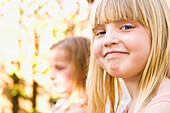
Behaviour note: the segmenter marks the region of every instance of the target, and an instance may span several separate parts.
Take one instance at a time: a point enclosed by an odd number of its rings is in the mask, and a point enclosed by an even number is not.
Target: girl
[[[92,47],[88,80],[87,88],[89,105],[88,110],[89,113],[104,113],[106,104],[110,104],[110,113],[114,113],[119,104],[121,97],[121,89],[118,77],[119,78],[122,78],[124,81],[131,97],[131,101],[128,105],[124,111],[124,113],[169,113],[170,111],[170,52],[170,12],[167,4],[165,0],[96,0],[93,8],[91,14],[90,21],[92,26],[93,36],[91,41]],[[115,104],[115,83],[118,90],[118,104]]]
[[[52,112],[55,113],[86,113],[87,111],[87,99],[85,87],[86,87],[86,80],[88,69],[88,65],[90,53],[90,43],[89,39],[81,37],[77,37],[73,36],[74,37],[69,37],[54,44],[51,48],[49,60],[50,65],[52,73],[50,77],[53,83],[57,94],[60,95],[67,95],[62,98],[58,100]]]

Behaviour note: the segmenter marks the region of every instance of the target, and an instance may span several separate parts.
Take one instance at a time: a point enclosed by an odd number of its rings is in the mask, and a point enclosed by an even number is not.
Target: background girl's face
[[[149,54],[150,54],[151,46],[151,40],[149,31],[144,28],[139,22],[135,21],[117,21],[103,25],[97,26],[94,30],[95,37],[94,42],[93,48],[94,54],[97,60],[99,65],[103,68],[110,74],[113,76],[124,78],[135,76],[139,74],[144,68],[147,62]]]
[[[71,77],[73,73],[71,64],[69,60],[68,61],[69,56],[67,52],[63,49],[57,48],[55,48],[51,50],[49,60],[50,65],[51,69],[51,75],[50,77],[53,83],[55,92],[59,94],[63,94],[68,93],[72,90],[73,84],[72,79],[71,81]]]

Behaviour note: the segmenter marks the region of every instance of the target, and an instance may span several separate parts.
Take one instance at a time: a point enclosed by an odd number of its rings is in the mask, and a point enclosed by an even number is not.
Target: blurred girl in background
[[[51,72],[51,77],[50,77],[56,90],[57,94],[63,96],[57,102],[53,109],[52,108],[52,113],[86,113],[87,111],[87,106],[86,85],[86,81],[88,69],[90,52],[90,42],[88,38],[72,36],[73,37],[68,37],[63,40],[58,41],[58,42],[51,47],[49,61],[52,73]]]

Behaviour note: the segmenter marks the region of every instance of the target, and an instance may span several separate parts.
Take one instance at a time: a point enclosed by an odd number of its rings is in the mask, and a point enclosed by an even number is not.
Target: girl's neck
[[[68,103],[72,102],[71,103],[73,102],[76,103],[79,103],[79,101],[84,100],[88,99],[87,98],[86,93],[83,91],[76,89],[78,90],[75,90],[68,95],[65,97],[67,98],[65,98]]]
[[[139,77],[137,76],[129,78],[123,78],[124,83],[125,83],[131,97],[131,101],[136,100],[137,96],[137,91],[138,89],[137,90],[138,86]]]
[[[73,98],[77,97],[75,98],[85,96],[85,92],[83,90],[75,89],[77,90],[73,90],[70,94],[69,92],[69,96],[68,94],[69,98]]]
[[[87,99],[86,93],[83,92],[79,90],[74,90],[74,91],[70,93],[61,100],[63,100],[63,104],[62,102],[61,106],[58,107],[63,110],[67,110],[74,104],[82,103],[80,104],[85,103],[86,103]]]
[[[122,79],[124,80],[124,84],[125,83],[131,98],[131,100],[129,108],[128,113],[133,113],[136,103],[137,98],[138,94],[137,96],[138,85],[139,77],[138,76],[134,76],[136,77],[126,78]]]

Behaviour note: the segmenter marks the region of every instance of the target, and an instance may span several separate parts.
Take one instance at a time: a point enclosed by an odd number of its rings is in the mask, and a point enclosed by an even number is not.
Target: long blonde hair
[[[148,103],[153,97],[157,91],[164,77],[170,77],[170,38],[169,40],[170,34],[170,13],[169,8],[165,0],[96,0],[91,13],[90,19],[90,23],[93,30],[97,25],[109,23],[114,21],[127,20],[135,20],[141,23],[144,27],[149,29],[152,37],[151,51],[145,68],[140,77],[138,85],[138,98],[134,113],[138,113],[142,111],[142,110]],[[109,99],[110,105],[110,112],[112,113],[116,112],[115,105],[115,84],[114,82],[116,78],[111,76],[100,67],[97,63],[94,56],[93,51],[91,51],[89,74],[87,80],[88,84],[87,85],[87,89],[89,101],[88,106],[89,104],[89,113],[101,113],[105,112],[106,103]],[[121,97],[121,91],[120,86],[118,81],[119,100]],[[91,38],[91,49],[93,48],[93,44],[94,38]]]

